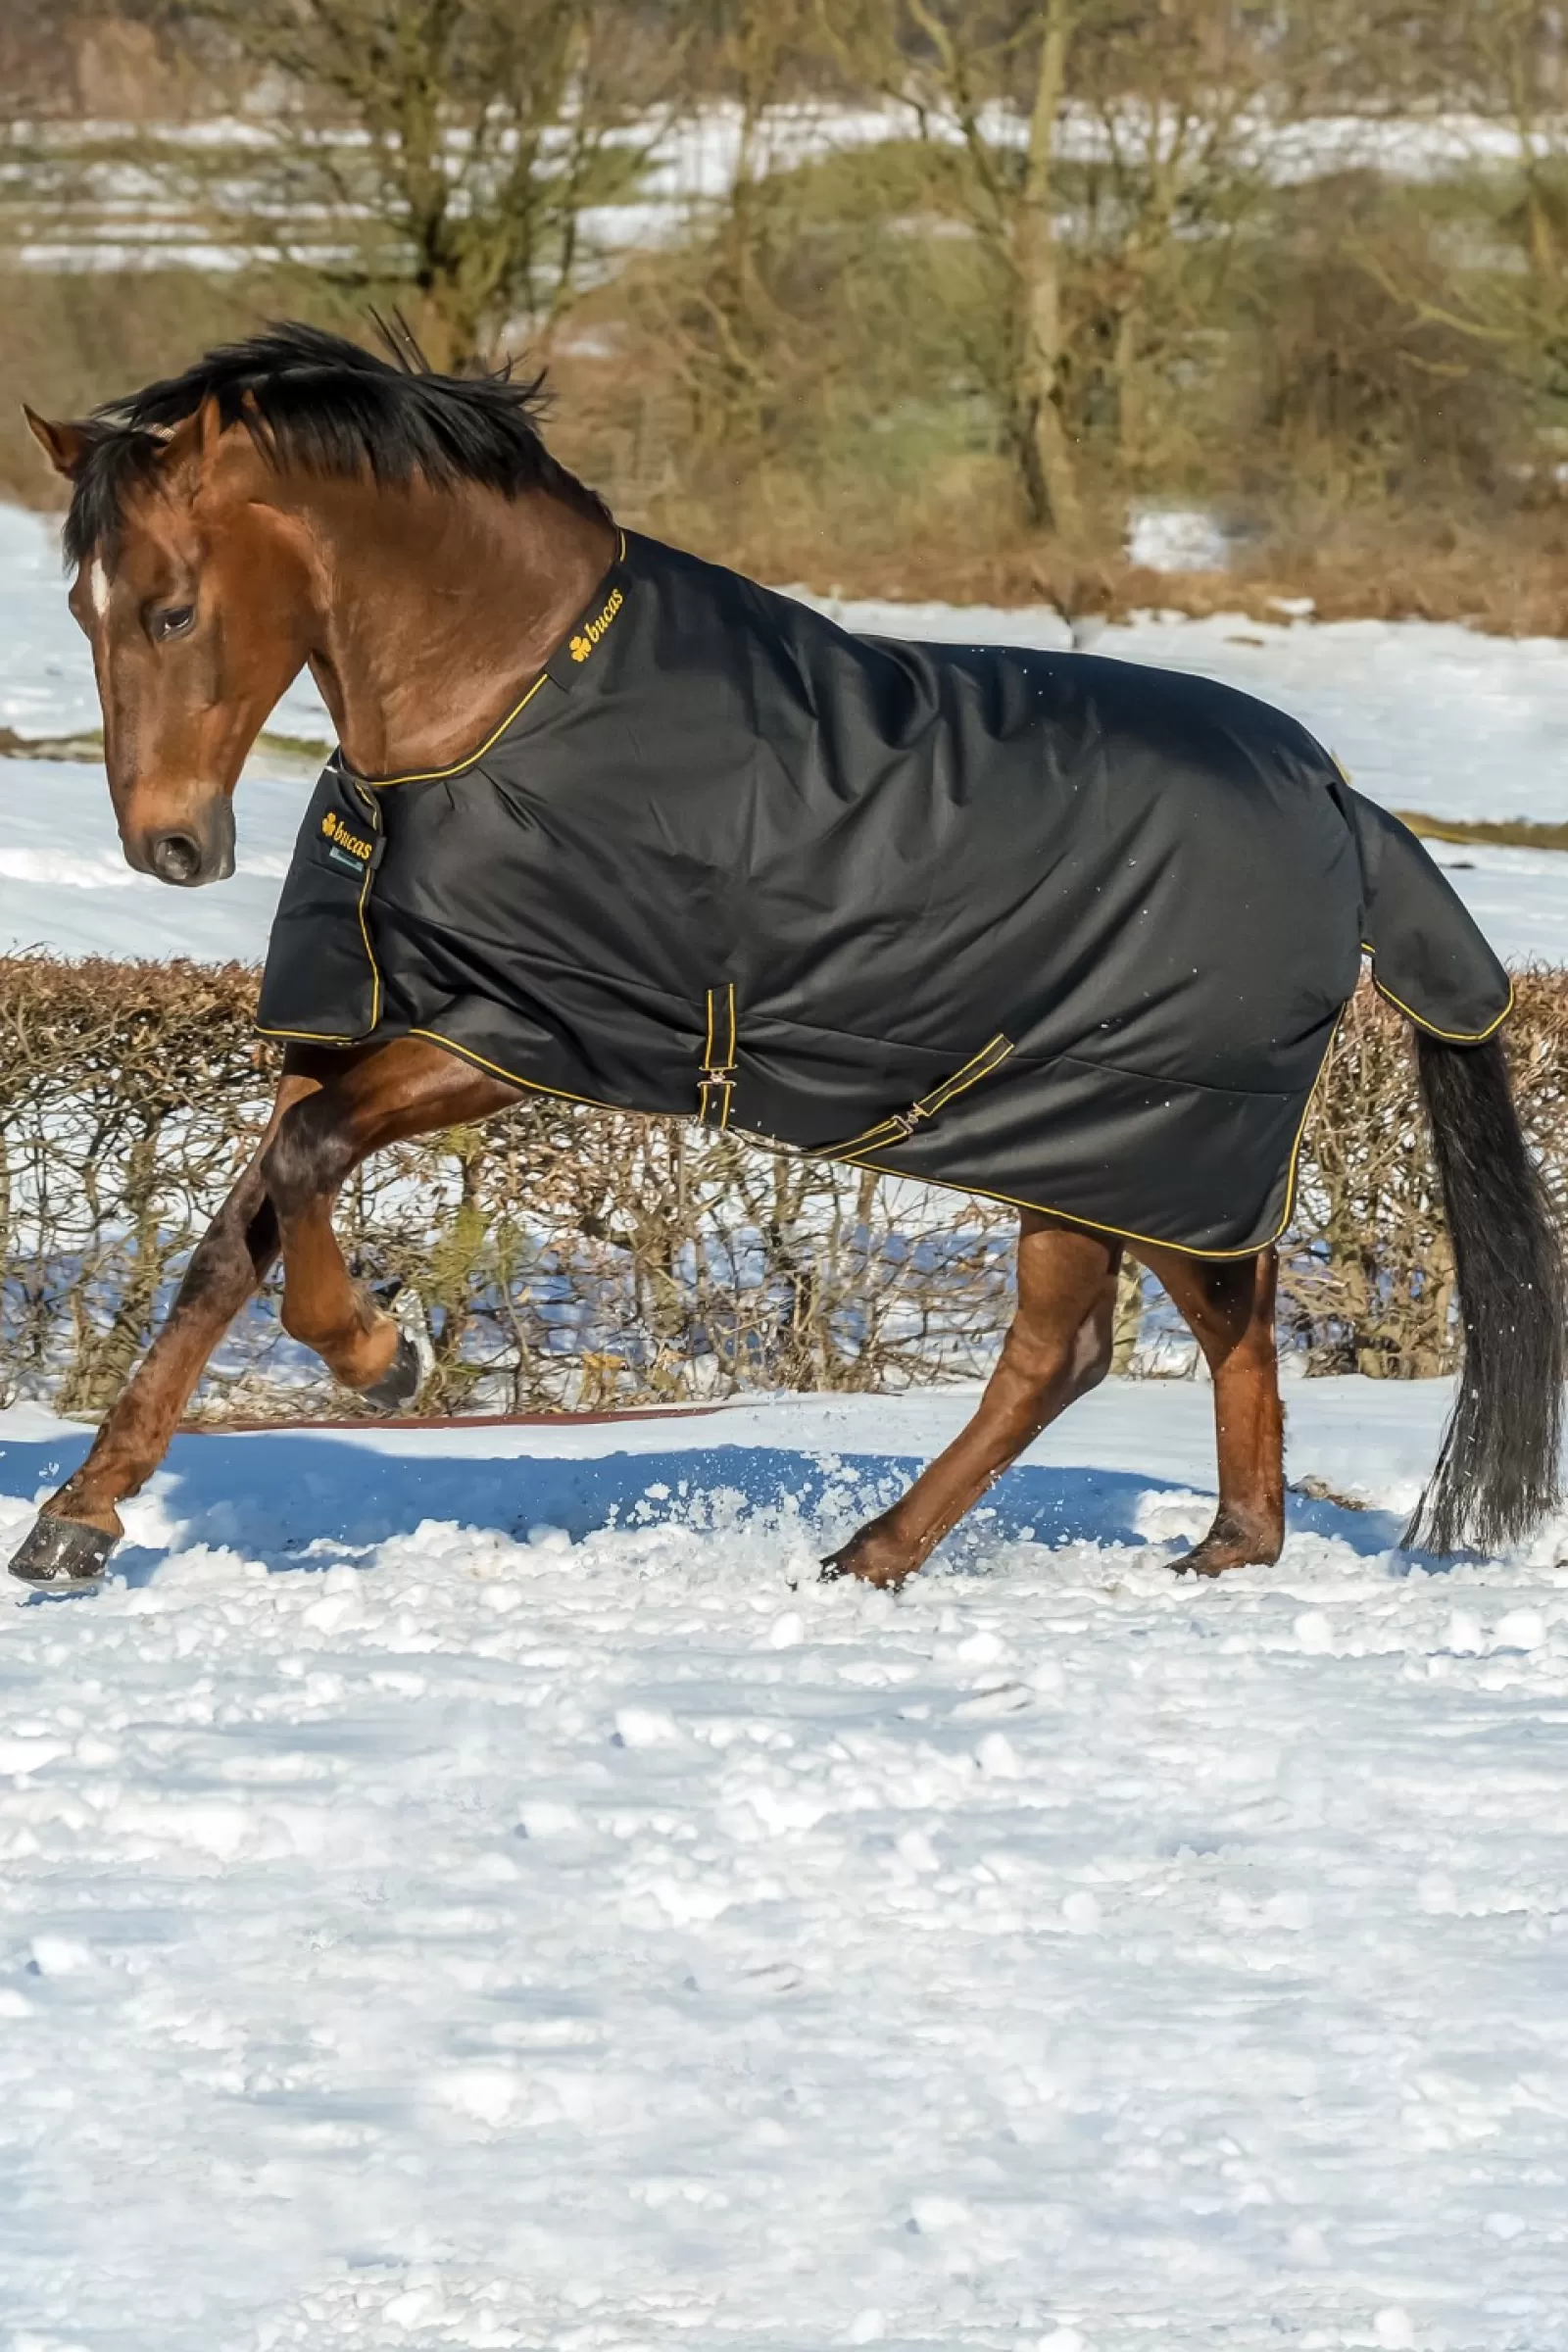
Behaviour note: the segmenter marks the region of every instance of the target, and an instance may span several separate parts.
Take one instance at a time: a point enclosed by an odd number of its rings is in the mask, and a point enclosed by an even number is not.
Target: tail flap
[[[1450,1044],[1480,1044],[1504,1020],[1512,1003],[1512,982],[1460,899],[1416,836],[1395,815],[1347,787],[1344,795],[1359,845],[1364,885],[1363,945],[1371,960],[1376,988],[1423,1030]]]

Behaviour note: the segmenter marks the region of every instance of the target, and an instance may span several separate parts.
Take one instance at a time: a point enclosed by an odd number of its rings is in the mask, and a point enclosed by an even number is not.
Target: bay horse
[[[1352,792],[1296,722],[1223,687],[1077,655],[997,654],[856,640],[791,601],[628,534],[543,443],[533,384],[394,367],[340,339],[299,326],[271,329],[77,421],[27,420],[70,490],[71,609],[92,644],[112,802],[128,863],[178,888],[233,872],[233,791],[278,696],[308,665],[338,733],[281,905],[262,1016],[288,1043],[266,1134],[191,1259],[169,1316],[74,1476],[45,1503],[11,1571],[39,1592],[93,1590],[220,1336],[282,1256],[282,1325],[368,1401],[396,1410],[416,1395],[418,1363],[394,1318],[349,1273],[331,1225],[337,1192],[364,1157],[408,1137],[487,1117],[592,1065],[591,1099],[665,1110],[1020,1202],[1016,1312],[974,1419],[898,1503],[856,1533],[823,1569],[897,1588],[1036,1436],[1108,1370],[1118,1269],[1130,1242],[1185,1318],[1212,1374],[1219,1483],[1214,1524],[1177,1567],[1206,1577],[1278,1558],[1284,1536],[1283,1424],[1274,1340],[1277,1258],[1309,1091],[1367,947],[1380,984],[1409,1011],[1458,1278],[1464,1369],[1440,1461],[1406,1539],[1440,1549],[1523,1536],[1557,1500],[1565,1325],[1561,1251],[1510,1095],[1499,1037],[1507,981],[1411,837]],[[1008,1025],[962,1033],[947,1008],[985,988]],[[438,866],[466,915],[426,906]],[[871,1123],[839,1143],[854,1104]]]

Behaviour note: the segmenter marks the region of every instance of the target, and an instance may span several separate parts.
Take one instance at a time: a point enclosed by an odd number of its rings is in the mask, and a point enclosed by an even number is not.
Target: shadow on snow
[[[896,1498],[923,1465],[914,1457],[727,1445],[577,1458],[525,1455],[495,1457],[386,1452],[323,1432],[187,1437],[176,1441],[159,1484],[160,1499],[178,1528],[178,1545],[230,1545],[277,1570],[328,1567],[331,1546],[366,1546],[413,1533],[422,1521],[453,1522],[519,1538],[540,1527],[562,1530],[574,1541],[608,1529],[674,1524],[710,1532],[754,1521],[827,1545]],[[1146,1546],[1152,1540],[1139,1526],[1140,1505],[1152,1495],[1193,1493],[1178,1482],[1097,1468],[1029,1466],[1010,1469],[944,1549],[960,1563],[1000,1540]],[[1386,1553],[1397,1544],[1399,1521],[1381,1509],[1351,1510],[1293,1494],[1288,1504],[1291,1530],[1336,1539],[1365,1557]],[[0,1493],[28,1497],[52,1487],[81,1459],[91,1439],[85,1430],[78,1440],[0,1442]],[[126,1544],[116,1556],[115,1571],[135,1586],[148,1582],[166,1556],[164,1548]]]

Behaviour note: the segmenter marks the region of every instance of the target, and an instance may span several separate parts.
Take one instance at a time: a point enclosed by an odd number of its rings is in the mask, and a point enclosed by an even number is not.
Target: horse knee
[[[238,1302],[257,1286],[276,1254],[279,1244],[277,1213],[265,1188],[248,1186],[227,1200],[194,1250],[179,1287],[174,1311],[182,1313]]]
[[[261,1170],[269,1199],[280,1217],[286,1217],[318,1200],[333,1197],[352,1168],[353,1155],[339,1133],[324,1095],[315,1095],[293,1105],[284,1115],[262,1157]]]

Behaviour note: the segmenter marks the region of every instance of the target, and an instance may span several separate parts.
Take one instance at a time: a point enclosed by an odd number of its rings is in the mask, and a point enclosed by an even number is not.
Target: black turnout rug
[[[500,729],[469,760],[435,773],[371,781],[330,762],[310,804],[272,933],[258,1021],[266,1034],[340,1044],[417,1033],[526,1088],[627,1110],[682,1113],[766,1141],[1060,1213],[1133,1237],[1224,1255],[1255,1250],[1289,1219],[1298,1136],[1334,1025],[1369,952],[1377,984],[1420,1024],[1465,1042],[1491,1034],[1509,1004],[1508,978],[1441,873],[1403,825],[1350,789],[1329,755],[1290,716],[1215,681],[1075,654],[911,644],[853,636],[799,603],[659,543],[630,535],[588,608]]]

